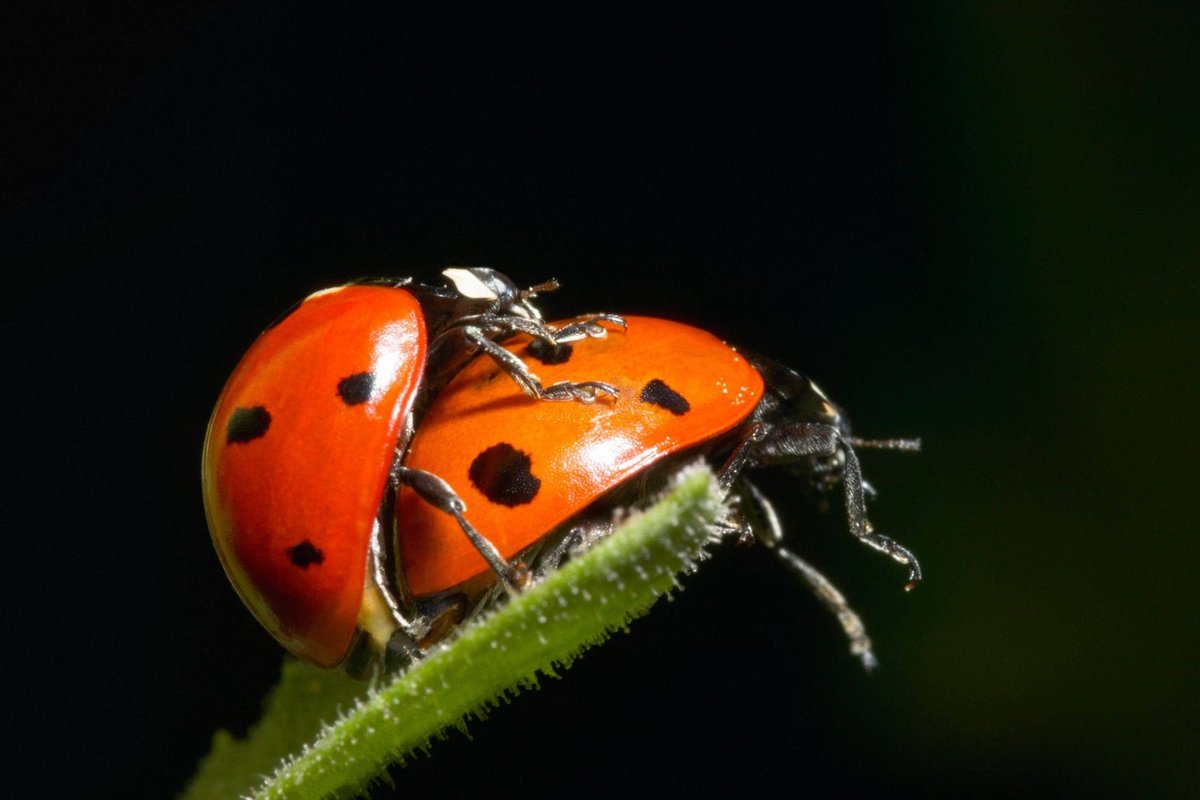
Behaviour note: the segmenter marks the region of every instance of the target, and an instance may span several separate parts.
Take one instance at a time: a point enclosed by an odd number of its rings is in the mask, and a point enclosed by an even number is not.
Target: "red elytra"
[[[203,491],[213,541],[232,583],[253,613],[290,652],[321,666],[335,666],[345,655],[355,632],[366,579],[367,551],[402,427],[412,407],[425,364],[426,328],[420,303],[412,293],[400,288],[352,285],[315,293],[257,340],[230,377],[211,418],[203,455]]]
[[[503,345],[550,380],[570,380],[586,375],[599,376],[619,390],[619,396],[592,404],[530,403],[500,379],[497,366],[480,358],[459,373],[444,389],[420,421],[404,461],[405,466],[442,475],[466,503],[468,518],[508,560],[625,480],[670,455],[718,437],[736,427],[753,412],[765,389],[761,375],[743,356],[711,334],[683,324],[648,317],[626,317],[626,332],[548,350],[522,336]],[[488,570],[488,566],[451,520],[402,486],[397,499],[397,552],[409,589],[416,597],[438,594]]]

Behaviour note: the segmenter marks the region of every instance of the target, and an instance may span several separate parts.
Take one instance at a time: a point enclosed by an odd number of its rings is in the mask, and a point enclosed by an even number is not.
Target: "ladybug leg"
[[[813,459],[840,459],[840,472],[851,533],[862,542],[909,567],[907,590],[914,588],[923,578],[919,563],[911,551],[885,535],[877,533],[867,517],[866,498],[868,491],[863,481],[861,468],[850,437],[845,436],[838,426],[824,423],[806,422],[784,425],[761,422],[749,427],[721,472],[722,486],[731,485],[743,467],[749,464],[787,463]],[[916,446],[912,440],[888,440],[907,443],[892,449],[912,449]]]
[[[856,437],[848,437],[847,441],[853,447],[859,449],[874,449],[895,450],[905,452],[920,452],[922,444],[919,438],[864,439]],[[865,497],[872,500],[877,497],[878,492],[871,484],[864,479],[861,483]]]
[[[772,504],[757,488],[748,481],[743,479],[737,482],[728,494],[731,501],[730,513],[718,524],[729,533],[736,536],[739,544],[750,544],[757,540],[772,548],[780,544],[783,537],[782,527]]]
[[[388,566],[382,536],[374,535],[369,549],[368,564],[369,571],[367,591],[375,592],[386,608],[395,629],[388,638],[385,648],[387,652],[404,651],[415,660],[420,657],[420,649],[417,643],[424,634],[420,621],[411,619],[404,613],[396,597],[389,588],[390,584],[389,575],[392,571]]]
[[[464,334],[478,349],[491,358],[514,380],[527,395],[541,400],[593,402],[602,394],[617,396],[618,390],[609,384],[597,381],[588,381],[576,383],[563,381],[544,388],[540,379],[530,371],[522,360],[486,336],[477,328],[470,326],[463,329]]]
[[[623,317],[613,314],[598,314],[573,323],[571,323],[556,330],[549,328],[554,344],[560,344],[575,341],[585,338],[604,338],[608,331],[601,323],[606,322],[619,327],[625,332],[627,326]]]
[[[540,400],[563,401],[577,401],[585,403],[593,403],[602,393],[615,398],[619,393],[617,388],[607,383],[596,381],[572,382],[561,381],[545,388],[537,396]]]
[[[434,343],[439,343],[446,337],[469,328],[476,328],[489,338],[496,340],[503,339],[518,333],[523,333],[551,345],[563,344],[586,338],[604,338],[609,331],[602,323],[618,326],[624,331],[627,326],[623,317],[613,314],[597,314],[556,329],[545,323],[539,318],[528,318],[524,316],[488,312],[474,315],[463,315],[450,327],[438,334]]]
[[[583,546],[585,538],[583,533],[579,528],[574,528],[548,550],[539,554],[534,562],[535,567],[532,582],[536,584],[540,583],[555,572],[573,553]]]
[[[771,427],[764,423],[753,423],[744,427],[741,437],[735,446],[733,451],[717,474],[719,485],[724,492],[728,493],[741,474],[744,469],[751,461],[759,444],[765,440],[771,431]]]
[[[485,560],[509,594],[515,593],[525,586],[529,579],[528,568],[523,564],[509,564],[492,543],[471,525],[465,516],[466,505],[447,482],[430,472],[402,467],[398,467],[395,472],[398,482],[410,487],[425,501],[441,511],[454,517],[462,531]]]
[[[768,498],[752,483],[743,479],[737,483],[736,494],[740,502],[735,527],[749,530],[753,537],[762,541],[783,561],[785,565],[802,579],[825,607],[835,616],[849,642],[851,653],[858,657],[868,672],[874,671],[878,664],[861,618],[850,606],[845,598],[832,582],[813,566],[780,544],[783,538],[783,532],[777,514]]]
[[[584,544],[586,537],[581,527],[574,527],[566,535],[549,550],[539,556],[535,580],[540,580],[557,570],[570,555]]]
[[[605,338],[609,330],[602,323],[618,326],[624,331],[627,326],[623,317],[613,314],[597,314],[556,329],[546,324],[539,319],[528,319],[511,315],[486,314],[473,318],[464,318],[460,324],[468,324],[487,330],[495,338],[504,338],[515,333],[523,333],[552,345],[573,342],[585,338]]]
[[[810,564],[789,550],[783,547],[774,547],[774,551],[787,566],[807,583],[810,589],[825,606],[837,619],[850,643],[850,652],[859,658],[865,670],[870,673],[879,665],[872,649],[872,644],[861,618],[849,605],[844,596],[823,574]]]
[[[811,425],[806,427],[826,430],[818,433],[818,439],[828,438],[835,449],[841,452],[845,460],[843,471],[843,481],[846,505],[852,534],[869,546],[888,555],[897,561],[909,567],[908,582],[905,587],[906,592],[912,589],[922,580],[922,572],[915,555],[908,549],[885,535],[876,532],[866,515],[865,491],[860,464],[853,448],[842,436],[837,427],[821,425]]]
[[[536,560],[535,582],[540,582],[559,568],[572,557],[580,552],[585,551],[612,533],[614,527],[611,515],[605,514],[598,518],[589,519],[573,526],[555,543],[547,550],[539,555]]]

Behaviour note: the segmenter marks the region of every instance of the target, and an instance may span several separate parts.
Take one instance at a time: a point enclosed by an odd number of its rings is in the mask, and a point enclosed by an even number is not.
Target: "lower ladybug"
[[[546,326],[531,301],[537,292],[556,288],[553,282],[521,291],[500,273],[484,268],[447,269],[448,287],[428,287],[404,279],[366,281],[313,293],[267,329],[251,347],[229,379],[217,403],[205,439],[202,470],[203,496],[212,539],[229,578],[250,610],[276,639],[297,657],[327,668],[345,661],[359,630],[379,627],[381,597],[391,596],[381,567],[387,547],[379,514],[391,481],[406,479],[395,467],[412,433],[414,413],[474,354],[481,351],[527,395],[544,400],[590,400],[617,391],[607,383],[562,381],[546,386],[520,361],[492,340],[521,332],[551,348],[607,333],[598,322],[619,323],[621,318],[603,315],[558,326]],[[442,492],[437,501],[453,504]]]
[[[552,570],[566,555],[610,533],[616,508],[624,508],[662,487],[673,470],[702,456],[717,467],[720,483],[737,500],[723,525],[727,532],[762,539],[802,576],[842,623],[855,653],[868,669],[876,664],[864,629],[839,592],[811,566],[780,545],[781,531],[770,502],[743,474],[751,468],[790,464],[819,494],[841,484],[852,535],[908,567],[908,589],[922,578],[918,562],[910,550],[872,529],[864,505],[870,489],[863,479],[855,446],[916,450],[920,443],[910,440],[869,441],[852,438],[844,415],[809,378],[766,359],[744,355],[703,330],[657,318],[627,317],[625,334],[563,344],[519,335],[502,345],[528,367],[558,380],[598,375],[617,391],[591,406],[523,402],[500,376],[498,363],[478,359],[461,371],[441,391],[421,419],[402,465],[404,473],[443,476],[448,490],[468,505],[471,524],[488,535],[494,554],[486,558],[462,536],[461,524],[438,508],[434,493],[401,486],[395,502],[396,553],[401,577],[402,632],[392,650],[431,644],[492,598],[513,569]]]

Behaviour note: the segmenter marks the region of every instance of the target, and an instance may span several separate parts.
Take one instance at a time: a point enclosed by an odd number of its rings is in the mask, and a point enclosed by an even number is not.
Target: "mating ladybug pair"
[[[769,501],[743,476],[744,469],[787,463],[820,493],[841,485],[853,535],[909,567],[909,589],[921,578],[913,553],[872,529],[865,513],[865,485],[854,447],[917,448],[910,440],[864,441],[851,437],[841,412],[806,377],[763,358],[744,356],[703,330],[661,319],[600,314],[547,325],[530,301],[553,282],[522,291],[495,270],[447,269],[448,287],[428,287],[405,280],[362,282],[314,293],[262,334],[233,373],[217,403],[206,438],[203,465],[204,498],[213,540],[232,584],[258,619],[292,654],[323,667],[342,665],[354,675],[410,663],[464,620],[506,592],[516,591],[612,531],[615,510],[635,505],[664,485],[674,470],[701,457],[712,463],[733,502],[722,527],[731,534],[762,539],[801,575],[839,618],[855,652],[869,668],[875,663],[862,625],[831,583],[780,544],[781,531]]]

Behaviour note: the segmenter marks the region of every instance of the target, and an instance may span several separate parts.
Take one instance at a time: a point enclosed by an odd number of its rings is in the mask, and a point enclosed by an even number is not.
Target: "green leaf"
[[[692,570],[703,554],[721,510],[720,493],[708,468],[687,469],[661,501],[625,521],[610,538],[568,563],[544,581],[461,630],[458,635],[405,672],[373,688],[332,671],[286,661],[280,683],[269,695],[262,720],[240,741],[221,731],[183,798],[224,798],[245,795],[261,798],[311,798],[351,796],[363,792],[373,780],[386,780],[386,767],[428,746],[452,725],[462,729],[468,716],[479,716],[502,699],[537,684],[538,674],[555,677],[586,648],[602,641],[648,610],[657,598],[679,586],[676,576]]]

